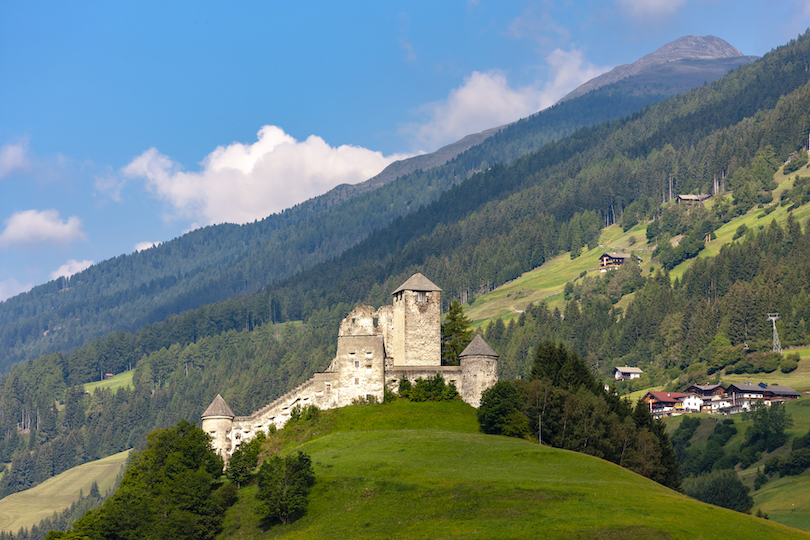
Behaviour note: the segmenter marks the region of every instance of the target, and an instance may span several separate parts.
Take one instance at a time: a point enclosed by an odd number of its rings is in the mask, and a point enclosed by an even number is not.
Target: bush
[[[418,378],[413,386],[408,380],[400,380],[400,396],[413,402],[434,401],[448,401],[460,398],[459,394],[453,382],[446,384],[441,374],[438,373],[433,377],[426,379]]]
[[[315,478],[310,456],[300,451],[296,454],[291,454],[283,458],[278,455],[272,456],[263,463],[258,474],[259,491],[256,497],[264,502],[263,509],[264,518],[271,521],[277,520],[283,523],[288,523],[296,519],[305,513],[308,503],[309,488],[314,484]]]
[[[754,490],[758,490],[768,481],[768,477],[758,468],[754,483]]]
[[[780,363],[779,368],[781,372],[785,373],[789,373],[797,369],[800,357],[798,353],[793,353],[786,356]]]
[[[793,451],[781,464],[779,470],[780,476],[795,475],[802,474],[810,465],[810,448],[803,448]]]
[[[492,387],[483,392],[478,412],[478,420],[482,432],[489,434],[504,435],[518,437],[524,437],[528,435],[528,418],[520,411],[522,404],[522,399],[517,389],[507,381],[500,381]],[[521,423],[518,415],[526,420],[525,424]]]
[[[733,470],[722,470],[703,474],[699,476],[684,479],[683,484],[684,492],[691,497],[701,501],[741,512],[748,512],[753,506],[753,500],[749,494],[749,489],[742,482]]]

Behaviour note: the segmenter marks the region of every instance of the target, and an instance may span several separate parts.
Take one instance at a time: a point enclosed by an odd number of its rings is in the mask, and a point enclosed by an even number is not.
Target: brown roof
[[[417,273],[412,276],[402,285],[391,294],[395,294],[405,290],[414,291],[440,291],[442,290],[420,273]]]
[[[643,372],[640,368],[636,367],[625,366],[623,367],[615,367],[613,371],[617,371],[621,373],[634,373],[643,374]]]
[[[497,357],[499,356],[485,341],[480,335],[476,335],[472,341],[458,357],[473,356],[486,356]]]
[[[234,414],[220,394],[217,394],[211,404],[201,416],[204,418],[207,417],[221,416],[234,417]]]

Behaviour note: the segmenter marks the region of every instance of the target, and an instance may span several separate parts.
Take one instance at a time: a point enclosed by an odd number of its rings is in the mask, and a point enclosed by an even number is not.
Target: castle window
[[[417,302],[420,303],[425,303],[427,300],[427,293],[423,291],[418,291],[417,294]]]
[[[331,383],[326,383],[325,386],[325,391],[327,392],[331,392],[332,388],[332,387]]]
[[[360,362],[359,360],[355,360],[354,363],[354,367],[356,368],[360,368]]]
[[[371,359],[373,354],[372,352],[368,351],[366,353],[366,359]]]
[[[379,319],[376,317],[375,316],[372,320],[374,329],[375,328],[379,327],[378,326]]]
[[[360,382],[360,379],[356,377],[355,379],[354,377],[354,385],[359,386]]]

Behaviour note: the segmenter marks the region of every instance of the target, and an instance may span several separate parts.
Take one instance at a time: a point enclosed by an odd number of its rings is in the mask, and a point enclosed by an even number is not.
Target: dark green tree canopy
[[[69,533],[51,533],[49,539],[69,539],[88,538],[92,540],[153,538],[158,539],[199,539],[214,538],[219,531],[223,512],[235,499],[234,486],[221,486],[218,480],[222,473],[223,461],[210,447],[210,439],[200,428],[182,419],[175,427],[150,432],[147,448],[134,454],[116,493],[101,506],[89,512],[77,521]]]
[[[441,326],[442,342],[442,361],[443,365],[459,365],[459,356],[473,339],[474,333],[470,328],[471,323],[470,319],[466,317],[461,306],[458,301],[453,300]]]
[[[309,488],[314,484],[315,478],[310,456],[300,451],[296,454],[291,454],[284,457],[274,455],[264,461],[259,470],[258,477],[259,492],[257,497],[264,502],[264,516],[266,520],[287,523],[295,520],[306,512]]]

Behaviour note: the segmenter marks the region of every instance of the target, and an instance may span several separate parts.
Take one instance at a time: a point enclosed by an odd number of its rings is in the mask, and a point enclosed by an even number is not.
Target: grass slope
[[[88,493],[94,481],[98,483],[100,493],[104,494],[108,490],[113,487],[117,475],[126,462],[130,451],[125,451],[112,456],[78,466],[50,479],[31,489],[10,495],[0,500],[0,530],[16,533],[21,527],[29,528],[47,517],[66,508],[79,499],[80,492]]]
[[[738,471],[739,478],[751,489],[750,493],[754,500],[753,512],[761,510],[769,515],[770,520],[810,532],[810,470],[798,476],[791,476],[770,480],[759,490],[755,491],[753,487],[758,468],[762,469],[766,459],[774,455],[789,455],[790,439],[806,434],[810,429],[810,396],[805,396],[797,400],[786,403],[788,413],[793,417],[794,426],[785,431],[789,438],[788,444],[770,454],[766,454],[757,462],[746,469]],[[702,422],[691,439],[692,445],[703,445],[713,432],[717,416],[702,413],[692,416],[711,420]],[[738,432],[726,443],[725,450],[739,445],[744,441],[746,431],[754,422],[745,419],[741,413],[731,417]],[[684,416],[666,418],[667,430],[671,434],[683,420]]]
[[[541,446],[522,440],[475,433],[475,410],[461,403],[395,403],[387,405],[358,406],[323,412],[313,428],[292,427],[300,432],[283,442],[274,437],[269,444],[289,453],[300,449],[312,455],[317,481],[311,492],[308,514],[293,524],[275,526],[264,532],[256,514],[255,485],[240,491],[240,501],[229,510],[221,538],[534,538],[666,539],[671,538],[810,538],[807,534],[765,520],[700,503],[610,463],[585,455]]]
[[[618,251],[633,252],[642,259],[642,275],[649,275],[650,269],[656,267],[650,259],[654,246],[646,242],[646,223],[642,223],[625,232],[618,224],[602,229],[599,246],[590,250],[584,249],[578,258],[572,259],[570,253],[561,254],[538,267],[478,298],[471,305],[465,305],[465,314],[473,320],[475,327],[485,327],[491,320],[501,317],[506,322],[517,317],[531,303],[545,302],[552,308],[564,308],[563,288],[568,281],[576,281],[583,271],[592,276],[599,275],[599,256],[606,251]],[[716,232],[717,239],[708,242],[698,258],[715,256],[724,245],[731,243],[737,228],[743,225],[755,231],[761,230],[775,220],[781,224],[787,220],[788,212],[786,207],[777,206],[783,191],[792,188],[795,176],[807,176],[810,172],[810,166],[806,166],[794,173],[785,176],[780,169],[773,177],[779,186],[773,191],[774,209],[767,216],[764,209],[755,208],[721,226]],[[810,215],[810,203],[793,210],[794,217],[802,224]],[[671,279],[680,278],[695,259],[682,262],[670,272]],[[616,304],[625,309],[633,296],[628,294]],[[710,199],[706,204],[710,208],[717,201]]]
[[[120,387],[131,388],[132,386],[132,381],[135,371],[131,370],[116,375],[110,379],[84,384],[85,392],[94,393],[96,389],[102,388],[106,388],[114,392]]]

